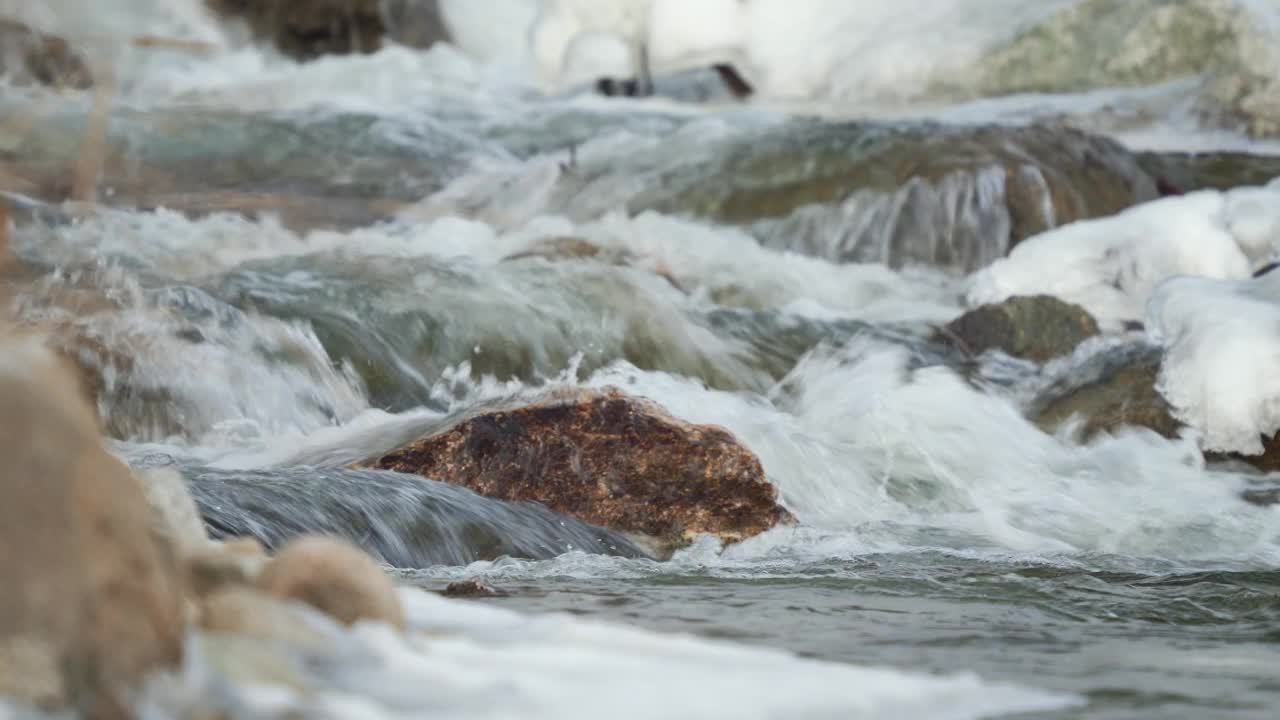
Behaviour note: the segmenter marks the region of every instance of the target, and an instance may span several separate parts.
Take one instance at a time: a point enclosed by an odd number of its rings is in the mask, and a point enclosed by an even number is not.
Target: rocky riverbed
[[[0,490],[0,717],[464,717],[1268,718],[1274,703],[1278,454],[1280,243],[1274,7],[1246,0],[937,2],[908,13],[888,2],[704,2],[699,25],[675,23],[690,7],[654,1],[652,97],[603,96],[632,70],[625,42],[604,32],[555,45],[557,17],[533,0],[375,2],[218,0],[0,3],[0,276],[10,311],[0,341],[5,470]],[[754,89],[744,98],[710,65],[729,62]]]

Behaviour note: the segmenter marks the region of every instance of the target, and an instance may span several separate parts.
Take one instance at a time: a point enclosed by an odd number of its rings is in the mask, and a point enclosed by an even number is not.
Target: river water
[[[86,42],[115,75],[99,209],[44,204],[80,153],[89,95],[0,88],[0,168],[15,224],[10,284],[21,316],[50,326],[95,378],[99,411],[118,454],[138,466],[176,465],[185,473],[213,531],[278,541],[301,529],[345,533],[396,569],[419,639],[404,642],[370,627],[342,636],[349,653],[327,664],[300,666],[301,688],[271,689],[191,658],[181,681],[142,702],[152,718],[213,705],[236,717],[500,717],[1269,718],[1280,704],[1280,513],[1240,501],[1249,473],[1203,465],[1193,441],[1126,431],[1085,444],[1038,430],[1021,411],[1046,378],[1084,372],[1090,356],[1142,344],[1141,332],[1100,340],[1046,369],[997,355],[972,362],[927,342],[932,327],[962,313],[967,274],[1003,256],[1014,242],[1065,219],[1109,214],[1157,196],[1151,153],[1216,149],[1275,155],[1279,144],[1246,133],[1274,100],[1280,3],[1269,1],[940,0],[914,10],[880,0],[792,3],[752,0],[734,48],[762,95],[744,105],[723,94],[710,73],[680,65],[679,34],[668,40],[655,99],[606,98],[541,83],[524,42],[536,0],[442,4],[457,44],[297,63],[246,41],[242,30],[209,17],[194,0],[0,3],[1,10]],[[341,468],[419,436],[480,403],[564,385],[614,386],[654,399],[685,420],[723,424],[757,455],[798,524],[726,548],[705,537],[667,562],[651,561],[625,538],[533,506],[501,504],[414,477]],[[464,603],[421,593],[466,578],[481,578],[502,594]],[[213,51],[132,47],[120,39],[147,33],[211,44]],[[1220,77],[1239,77],[1243,88],[1223,100]],[[266,197],[263,214],[206,211],[254,206]]]

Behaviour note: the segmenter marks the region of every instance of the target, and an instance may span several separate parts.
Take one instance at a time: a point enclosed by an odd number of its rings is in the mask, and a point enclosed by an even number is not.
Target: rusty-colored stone
[[[459,484],[488,497],[511,501],[534,501],[560,512],[612,529],[674,540],[686,540],[705,532],[730,541],[742,540],[793,519],[777,502],[777,489],[767,481],[759,460],[724,428],[691,424],[672,417],[656,403],[612,390],[584,393],[572,398],[550,398],[534,405],[473,415],[445,430],[377,459],[372,466]]]
[[[441,594],[446,597],[461,598],[494,597],[504,595],[500,591],[476,579],[451,582]]]

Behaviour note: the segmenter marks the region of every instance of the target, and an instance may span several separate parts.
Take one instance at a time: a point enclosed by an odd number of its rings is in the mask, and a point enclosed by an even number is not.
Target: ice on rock
[[[1148,299],[1159,283],[1176,276],[1192,276],[1222,280],[1245,279],[1280,252],[1280,186],[1274,183],[1266,187],[1246,187],[1224,192],[1209,190],[1155,200],[1105,218],[1082,221],[1056,228],[1022,242],[1006,257],[971,275],[966,300],[971,307],[1001,301],[1016,295],[1050,294],[1088,309],[1104,330],[1117,331],[1130,322],[1141,322]]]
[[[1280,430],[1280,275],[1273,273],[1258,278],[1234,281],[1189,277],[1172,278],[1158,286],[1147,307],[1147,329],[1166,348],[1157,387],[1170,405],[1176,418],[1199,432],[1203,450],[1257,455],[1263,453],[1263,440]]]

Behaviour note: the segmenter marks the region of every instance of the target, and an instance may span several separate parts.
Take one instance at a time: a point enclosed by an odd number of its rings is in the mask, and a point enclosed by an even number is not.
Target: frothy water
[[[0,86],[0,108],[42,122],[0,123],[0,187],[15,204],[9,284],[18,316],[47,329],[91,385],[115,451],[136,465],[178,464],[215,533],[251,533],[274,545],[305,530],[335,531],[367,546],[405,582],[431,591],[454,579],[481,577],[509,594],[471,605],[404,588],[414,631],[400,639],[377,627],[325,628],[336,653],[288,660],[295,688],[263,688],[234,673],[242,658],[214,637],[197,637],[183,671],[146,695],[147,718],[213,706],[233,716],[447,717],[895,717],[1262,717],[1274,703],[1280,514],[1240,498],[1266,478],[1232,463],[1206,466],[1200,449],[1248,451],[1276,427],[1270,352],[1275,326],[1274,274],[1247,279],[1275,255],[1280,202],[1274,184],[1155,199],[1159,180],[1132,148],[1272,150],[1272,50],[1280,8],[1261,0],[1108,3],[1085,0],[934,2],[908,12],[892,2],[654,1],[645,5],[660,97],[610,100],[582,92],[595,59],[629,71],[626,37],[566,38],[564,77],[538,66],[535,0],[438,3],[453,43],[297,63],[250,41],[244,27],[214,18],[197,0],[0,3],[0,12],[83,43],[115,80],[100,206],[55,205],[79,151],[89,97]],[[429,479],[352,468],[489,401],[534,400],[553,388],[609,386],[655,400],[686,421],[723,425],[756,454],[798,523],[729,547],[705,537],[660,563],[627,539],[536,506],[495,502]],[[1084,304],[1111,333],[1044,367],[994,354],[975,359],[933,342],[933,329],[974,305],[1036,291]],[[1035,403],[1138,358],[1161,362],[1160,389],[1189,430],[1174,440],[1134,427],[1080,442],[1069,430],[1050,436],[1027,419]],[[723,59],[735,62],[760,91],[751,101],[684,102],[677,75]],[[199,44],[185,49],[131,42],[144,35]]]

